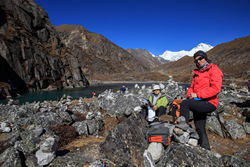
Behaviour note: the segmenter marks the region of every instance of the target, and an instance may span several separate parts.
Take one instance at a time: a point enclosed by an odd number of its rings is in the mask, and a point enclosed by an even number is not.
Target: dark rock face
[[[136,118],[135,116],[131,116],[127,119],[120,123],[108,136],[104,142],[100,145],[102,154],[105,154],[106,158],[107,158],[116,163],[119,165],[137,166],[139,164],[143,164],[143,153],[147,147],[148,143],[145,137],[146,127],[147,123],[144,118],[143,119],[141,115],[136,115]]]
[[[52,24],[51,24],[47,14],[43,9],[32,0],[11,0],[7,1],[1,0],[0,5],[1,20],[0,25],[0,54],[7,62],[13,70],[26,84],[30,90],[35,91],[45,89],[49,90],[54,89],[81,87],[88,86],[88,82],[85,77],[78,61],[72,54],[67,51],[67,49],[60,40],[56,31]],[[25,87],[22,81],[22,88],[18,90],[25,91]],[[1,69],[0,73],[4,73],[5,69]],[[5,79],[6,80],[10,80],[9,76]]]
[[[1,89],[0,98],[5,98],[9,96],[16,96],[18,92],[19,94],[22,93],[26,92],[28,88],[27,87],[25,83],[17,74],[9,65],[5,59],[0,55],[0,84],[1,82],[0,87]]]

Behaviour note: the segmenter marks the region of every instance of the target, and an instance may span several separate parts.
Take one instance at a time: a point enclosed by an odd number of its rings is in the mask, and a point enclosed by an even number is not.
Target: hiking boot
[[[162,122],[169,121],[167,122],[173,123],[173,116],[166,114],[163,115],[159,117],[159,121]]]

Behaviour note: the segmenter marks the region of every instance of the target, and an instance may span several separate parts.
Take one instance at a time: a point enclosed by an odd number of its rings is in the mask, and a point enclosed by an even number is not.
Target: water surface
[[[92,94],[93,90],[96,94],[96,96],[97,96],[106,90],[112,89],[115,92],[120,89],[123,85],[128,88],[131,89],[133,89],[135,85],[135,84],[139,84],[137,85],[141,86],[143,85],[150,86],[154,83],[126,83],[127,84],[121,83],[116,83],[114,84],[109,84],[101,85],[91,86],[84,88],[80,88],[68,89],[52,91],[32,92],[28,92],[24,94],[23,94],[19,97],[13,98],[13,100],[19,100],[20,104],[24,104],[27,102],[31,103],[35,101],[38,102],[38,101],[53,100],[53,101],[58,99],[56,98],[60,98],[65,94],[73,97],[73,99],[79,99],[79,97],[88,98],[92,97],[93,96]],[[8,102],[8,100],[0,100],[0,103],[5,104],[9,103]],[[186,84],[180,84],[178,85],[186,87],[188,85]]]

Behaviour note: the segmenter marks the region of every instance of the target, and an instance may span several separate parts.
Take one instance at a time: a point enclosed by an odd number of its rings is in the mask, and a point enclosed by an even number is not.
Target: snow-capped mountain
[[[189,56],[193,56],[194,53],[200,50],[204,51],[205,52],[206,52],[213,48],[214,47],[208,44],[202,43],[200,43],[200,44],[196,46],[196,47],[189,51],[182,50],[177,52],[168,51],[168,50],[166,51],[161,55],[158,56],[161,57],[166,60],[173,61],[175,61],[187,55]]]

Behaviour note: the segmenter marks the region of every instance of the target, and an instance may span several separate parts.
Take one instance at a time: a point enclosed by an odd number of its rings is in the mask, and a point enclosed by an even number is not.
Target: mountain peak
[[[199,49],[204,51],[205,50],[209,49],[209,50],[214,47],[211,46],[211,45],[203,43],[198,44],[195,48],[192,49]]]
[[[170,61],[174,61],[178,60],[183,57],[187,55],[188,56],[192,57],[194,53],[198,52],[197,51],[201,50],[205,52],[206,52],[213,48],[214,47],[208,44],[202,43],[199,44],[195,47],[189,51],[182,50],[177,52],[167,51],[166,51],[161,55],[158,56],[161,57],[166,60]]]

